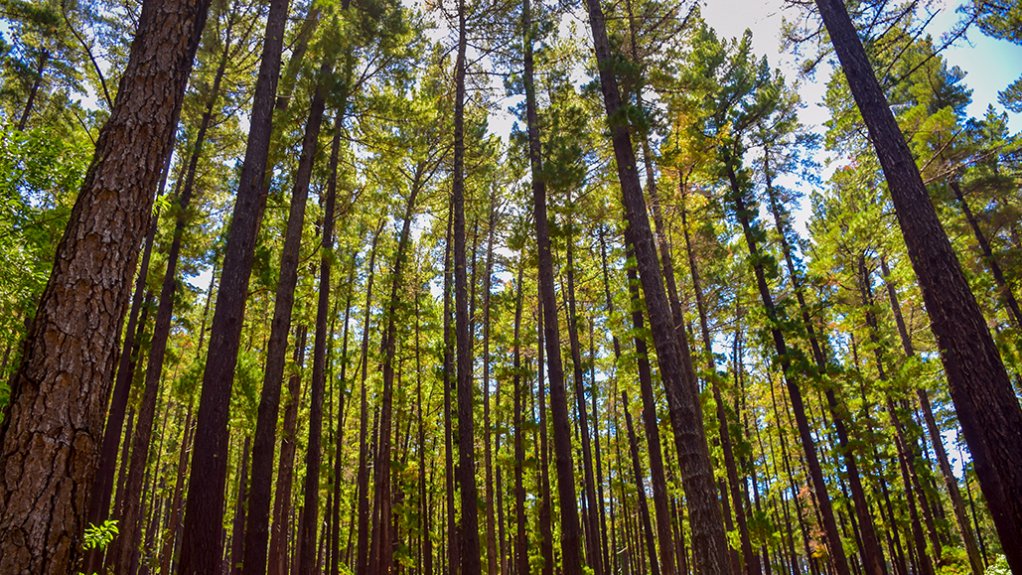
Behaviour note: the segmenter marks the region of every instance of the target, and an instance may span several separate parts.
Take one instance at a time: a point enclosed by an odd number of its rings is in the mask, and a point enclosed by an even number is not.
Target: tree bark
[[[304,364],[307,333],[307,329],[303,324],[296,329],[295,344],[293,353],[294,371],[288,378],[288,401],[285,411],[279,456],[272,525],[267,564],[267,574],[272,575],[286,575],[288,562],[287,549],[291,528],[290,523],[293,510],[292,503],[292,490],[297,437],[298,412],[301,401],[300,393],[301,371]]]
[[[524,77],[529,154],[533,200],[533,216],[537,240],[539,297],[550,388],[551,415],[554,428],[554,455],[560,504],[562,567],[564,575],[581,575],[583,571],[581,556],[578,512],[575,485],[567,399],[561,355],[549,226],[546,187],[543,177],[541,144],[534,82],[533,55],[534,30],[531,17],[531,6],[529,0],[523,0],[524,58]],[[546,560],[543,569],[552,569],[553,565]]]
[[[116,350],[140,244],[149,225],[154,193],[173,140],[184,92],[209,4],[208,0],[175,0],[143,3],[138,29],[111,115],[100,135],[94,155],[55,256],[55,263],[25,343],[21,364],[11,380],[11,393],[0,433],[0,518],[0,571],[7,573],[65,573],[76,567],[95,473]]]
[[[266,201],[265,175],[272,127],[272,111],[280,68],[283,34],[287,18],[288,0],[271,0],[257,81],[255,87],[245,157],[242,165],[237,196],[227,240],[220,287],[211,328],[211,335],[197,417],[197,429],[186,506],[180,572],[184,575],[207,575],[215,570],[223,543],[218,529],[222,518],[224,485],[226,476],[227,425],[234,371],[236,366],[256,239]]]
[[[623,121],[623,105],[612,66],[612,55],[602,9],[598,0],[586,0],[600,75],[602,92],[614,147],[616,164],[628,224],[625,235],[635,252],[662,376],[666,390],[684,487],[691,519],[696,568],[705,575],[728,573],[727,541],[707,444],[704,432],[696,379],[684,330],[676,330],[660,270],[638,174],[628,126]]]
[[[1017,496],[1022,490],[1022,411],[1001,358],[946,235],[941,226],[917,167],[843,3],[839,0],[817,0],[818,7],[872,141],[885,176],[909,255],[915,269],[931,321],[931,328],[938,342],[953,401],[974,461],[979,479],[1010,567],[1022,572],[1022,498]]]

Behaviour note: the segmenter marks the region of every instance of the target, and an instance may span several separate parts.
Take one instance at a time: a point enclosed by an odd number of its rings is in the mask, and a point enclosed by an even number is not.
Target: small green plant
[[[89,524],[84,533],[82,547],[83,551],[93,551],[91,550],[103,551],[113,540],[119,533],[117,520],[107,520],[98,525]],[[79,571],[75,575],[86,575],[85,573]],[[98,575],[93,572],[88,575]]]

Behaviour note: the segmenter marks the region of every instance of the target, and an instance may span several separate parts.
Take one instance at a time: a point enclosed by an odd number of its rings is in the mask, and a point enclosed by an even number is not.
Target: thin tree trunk
[[[373,236],[370,251],[368,266],[364,315],[361,348],[360,417],[359,446],[359,461],[356,481],[358,502],[358,536],[356,554],[357,575],[365,575],[369,574],[370,560],[369,544],[370,540],[369,523],[370,519],[369,496],[369,417],[367,381],[368,373],[368,354],[376,251],[383,224],[382,220]]]
[[[728,572],[726,535],[703,426],[696,379],[684,330],[676,330],[660,270],[638,174],[628,126],[621,121],[623,106],[612,66],[612,55],[602,9],[598,0],[586,0],[600,74],[602,91],[614,147],[616,163],[627,220],[626,237],[635,252],[662,376],[666,390],[684,487],[693,529],[693,545],[697,569],[705,575],[716,575]]]
[[[455,305],[455,333],[456,337],[459,465],[457,469],[461,498],[461,575],[481,575],[478,524],[477,489],[475,478],[474,432],[471,334],[469,330],[469,297],[466,267],[465,208],[465,161],[464,122],[466,59],[467,38],[466,33],[466,9],[463,0],[458,0],[458,36],[455,77],[453,180],[452,192],[453,218]]]
[[[380,514],[374,518],[372,552],[372,574],[389,575],[394,566],[393,544],[396,539],[391,530],[393,505],[391,494],[392,427],[394,383],[394,362],[396,353],[397,317],[401,285],[410,238],[411,225],[414,215],[416,197],[419,191],[424,164],[418,164],[405,208],[398,246],[392,270],[390,295],[385,314],[386,327],[383,334],[382,357],[383,390],[380,411],[380,434],[375,466],[375,500]]]
[[[656,550],[648,505],[646,500],[645,489],[643,482],[643,472],[639,457],[638,441],[633,428],[631,414],[628,407],[627,392],[621,391],[622,406],[624,411],[633,471],[635,479],[639,510],[650,568],[649,573],[653,575],[660,575],[659,563],[657,559]]]
[[[816,497],[832,565],[837,575],[849,575],[848,564],[823,474],[800,390],[797,383],[784,337],[778,326],[777,312],[768,286],[755,235],[750,222],[751,212],[738,185],[733,169],[729,168],[729,177],[731,181],[735,211],[742,225],[763,306],[772,327],[770,331],[792,405],[794,417],[803,449],[814,493]]]
[[[1017,329],[1022,329],[1022,311],[1016,298],[1007,282],[1002,269],[994,255],[988,239],[982,230],[961,189],[960,182],[956,179],[950,179],[949,184],[962,208],[966,220],[973,232],[984,258],[986,261],[1010,316]]]
[[[922,409],[925,422],[952,505],[955,515],[957,525],[974,575],[981,575],[985,570],[985,565],[974,533],[970,525],[957,480],[954,476],[941,434],[936,422],[927,392],[921,388],[917,388],[916,393]],[[881,256],[880,261],[883,278],[905,356],[909,358],[914,357],[915,353],[902,312],[896,289],[885,257]]]
[[[554,432],[554,455],[560,504],[562,567],[564,575],[581,575],[583,571],[581,556],[578,512],[575,485],[567,399],[561,355],[556,298],[554,291],[554,276],[547,208],[546,186],[543,177],[541,144],[533,72],[533,29],[530,0],[523,0],[524,58],[524,83],[526,95],[526,109],[533,202],[533,212],[538,254],[538,281],[543,333],[550,387],[550,399]],[[553,568],[552,562],[545,560],[544,570]]]
[[[292,488],[294,476],[294,465],[297,442],[298,413],[301,401],[301,371],[304,364],[307,333],[307,329],[303,324],[296,329],[295,344],[293,355],[295,369],[288,379],[288,401],[285,411],[279,456],[272,524],[267,562],[267,574],[272,575],[283,575],[287,573],[288,546],[291,528],[290,520],[293,512],[292,501]]]
[[[330,312],[329,299],[333,242],[334,210],[336,187],[335,182],[332,190],[328,187],[321,243],[321,258],[311,384],[308,440],[305,460],[306,468],[304,495],[305,520],[301,528],[303,532],[299,575],[311,575],[318,565],[316,552],[319,521],[319,480],[322,455],[322,433],[323,403],[326,381],[326,362],[329,334],[327,330],[327,319]],[[318,138],[324,112],[326,93],[333,75],[332,60],[326,57],[319,73],[318,83],[311,107],[297,175],[293,203],[300,190],[303,203],[307,197],[312,168],[318,147]],[[300,213],[298,225],[300,231],[304,213]]]
[[[454,476],[453,449],[452,395],[456,392],[454,348],[454,338],[452,322],[453,278],[453,205],[448,212],[444,267],[443,326],[443,356],[444,416],[445,464],[445,496],[447,540],[447,552],[448,572],[452,575],[456,575],[460,570],[459,540],[455,512],[456,481]]]
[[[231,224],[229,229],[219,291],[213,319],[197,418],[197,428],[185,515],[180,571],[184,575],[207,575],[213,572],[223,546],[217,527],[221,524],[223,493],[226,473],[227,429],[228,415],[249,283],[254,257],[255,242],[266,200],[265,176],[272,126],[272,111],[280,68],[283,34],[287,19],[288,0],[271,0],[250,118],[250,127]]]

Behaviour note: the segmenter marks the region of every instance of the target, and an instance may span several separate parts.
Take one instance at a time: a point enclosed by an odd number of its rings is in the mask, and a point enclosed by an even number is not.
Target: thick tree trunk
[[[906,245],[918,278],[949,383],[951,395],[976,466],[976,470],[1009,564],[1014,571],[1022,571],[1022,498],[1017,496],[1022,490],[1022,411],[998,351],[945,233],[941,226],[917,167],[859,39],[844,4],[839,0],[817,0],[818,7],[869,133],[885,176]]]
[[[67,573],[76,567],[98,456],[118,340],[141,242],[149,225],[154,193],[171,146],[184,92],[209,4],[208,0],[145,1],[113,111],[99,137],[94,156],[56,253],[54,267],[27,337],[20,366],[11,380],[11,393],[0,435],[0,573]]]
[[[662,376],[666,390],[684,487],[691,519],[696,568],[705,575],[728,573],[727,541],[707,444],[704,432],[696,379],[684,330],[676,330],[660,270],[649,224],[628,127],[622,120],[623,107],[612,65],[612,56],[602,9],[598,0],[586,0],[600,74],[603,97],[611,132],[627,221],[626,237],[635,252]]]
[[[272,126],[272,111],[280,68],[283,34],[287,18],[288,0],[271,0],[257,81],[255,86],[248,138],[231,225],[229,229],[219,291],[213,319],[197,418],[197,428],[186,507],[180,569],[182,575],[207,575],[213,572],[223,545],[218,528],[222,518],[224,484],[226,475],[227,425],[233,379],[239,348],[249,281],[254,257],[255,242],[266,200],[265,177]]]

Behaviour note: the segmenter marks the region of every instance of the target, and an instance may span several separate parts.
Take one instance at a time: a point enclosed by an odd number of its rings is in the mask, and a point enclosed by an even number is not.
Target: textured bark
[[[628,225],[625,234],[635,253],[663,381],[666,389],[683,483],[693,530],[693,545],[696,567],[703,575],[716,575],[728,572],[727,545],[723,519],[714,482],[712,465],[704,432],[696,379],[684,330],[675,328],[657,257],[635,161],[635,156],[627,125],[622,122],[625,116],[616,78],[613,74],[611,49],[599,0],[586,0],[600,75],[604,102],[610,126],[617,168]]]
[[[538,278],[543,342],[545,347],[550,390],[551,413],[554,430],[554,451],[560,507],[562,567],[564,575],[581,575],[583,571],[581,556],[578,512],[575,485],[567,399],[561,355],[549,226],[546,187],[543,177],[542,157],[538,113],[536,102],[533,63],[533,27],[529,0],[523,1],[524,56],[524,83],[526,95],[526,109],[533,210],[538,256]],[[553,569],[551,562],[544,560],[543,570]],[[541,397],[543,385],[540,381]],[[538,369],[542,370],[542,360]]]
[[[288,556],[287,549],[291,529],[290,524],[292,513],[292,491],[296,448],[298,416],[300,401],[301,370],[304,363],[307,329],[301,324],[296,330],[293,358],[295,366],[294,371],[288,378],[288,401],[285,411],[279,456],[272,525],[267,563],[267,574],[272,575],[283,575],[287,574]]]
[[[137,32],[110,117],[101,132],[92,161],[56,253],[54,267],[24,345],[21,364],[11,380],[11,394],[0,435],[0,571],[7,573],[65,573],[75,568],[95,474],[117,345],[140,245],[150,221],[154,193],[172,143],[187,80],[208,9],[208,0],[145,1]]]
[[[174,300],[178,282],[177,269],[180,258],[184,233],[189,223],[192,199],[194,195],[198,167],[208,130],[214,118],[216,105],[228,61],[234,21],[230,20],[225,27],[226,41],[215,72],[208,101],[201,117],[175,207],[175,224],[169,249],[166,257],[167,261],[150,344],[142,397],[134,432],[131,458],[127,477],[125,506],[120,515],[120,536],[114,546],[113,568],[115,572],[134,572],[133,560],[141,527],[141,507],[143,492],[143,478],[146,471],[160,385],[173,317]]]
[[[197,416],[197,429],[186,506],[180,572],[186,575],[206,575],[213,572],[222,553],[223,542],[219,530],[222,518],[227,459],[227,422],[250,276],[254,258],[255,241],[266,200],[265,178],[272,124],[272,109],[277,86],[288,4],[288,0],[271,0],[257,80],[255,85],[246,150],[239,179],[239,187],[227,239],[220,283],[213,320]]]
[[[1017,496],[1022,490],[1022,411],[1001,358],[948,239],[941,226],[917,167],[859,39],[844,4],[839,0],[817,0],[817,4],[857,105],[866,125],[885,176],[909,255],[918,278],[934,334],[937,340],[955,407],[976,466],[976,471],[1010,567],[1022,572],[1022,498]]]

